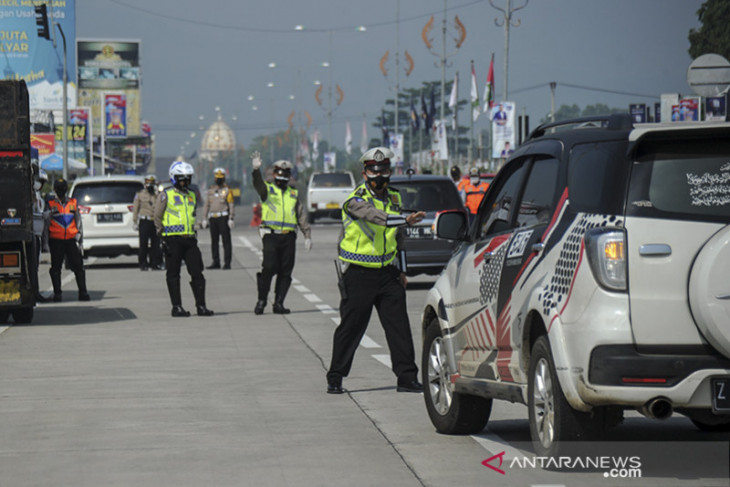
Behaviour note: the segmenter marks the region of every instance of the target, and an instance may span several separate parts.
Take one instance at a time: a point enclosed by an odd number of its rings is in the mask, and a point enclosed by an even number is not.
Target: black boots
[[[288,314],[290,313],[290,309],[284,307],[282,302],[281,301],[277,299],[274,303],[273,308],[273,313],[278,314]]]
[[[275,301],[273,307],[273,313],[278,314],[289,314],[290,310],[284,307],[283,303],[287,293],[292,281],[291,277],[285,278],[278,276],[277,278],[275,292]]]
[[[191,281],[190,284],[192,289],[196,304],[196,311],[198,316],[213,316],[214,312],[206,307],[205,300],[205,280],[201,279],[199,280]]]
[[[263,314],[266,303],[266,299],[269,291],[270,285],[270,280],[267,281],[262,272],[258,272],[256,275],[257,279],[257,283],[258,299],[255,307],[254,312],[257,316]]]
[[[255,307],[254,312],[257,316],[263,314],[266,303],[266,301],[264,300],[258,300]]]
[[[190,312],[185,310],[182,306],[178,305],[174,305],[172,308],[171,315],[173,317],[188,317],[191,315]]]

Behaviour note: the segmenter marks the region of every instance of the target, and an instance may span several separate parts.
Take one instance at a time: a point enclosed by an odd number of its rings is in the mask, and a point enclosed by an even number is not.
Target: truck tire
[[[33,307],[23,307],[25,308],[20,308],[13,310],[13,317],[16,324],[29,324],[32,322],[34,311]]]

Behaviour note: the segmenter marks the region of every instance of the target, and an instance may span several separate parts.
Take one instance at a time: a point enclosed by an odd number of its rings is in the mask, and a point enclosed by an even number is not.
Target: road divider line
[[[366,335],[363,335],[363,337],[361,340],[360,345],[364,347],[365,348],[382,348],[380,345]]]
[[[514,458],[522,457],[523,453],[519,450],[510,446],[509,442],[508,442],[493,432],[488,432],[475,435],[470,435],[473,439],[490,453],[495,454],[504,451],[505,453],[503,460],[511,460]]]
[[[373,354],[372,357],[378,361],[385,365],[389,368],[392,368],[392,364],[390,359],[390,355],[384,354]]]
[[[304,294],[303,297],[309,301],[311,303],[323,302],[322,301],[316,294]]]
[[[302,285],[296,285],[294,286],[296,290],[302,293],[311,293],[311,289],[310,291],[306,286]]]
[[[9,327],[5,326],[1,326],[3,327],[0,327],[0,334],[1,334],[6,331]]]
[[[337,313],[337,311],[333,309],[330,305],[324,304],[319,304],[315,306],[324,314],[333,314]]]

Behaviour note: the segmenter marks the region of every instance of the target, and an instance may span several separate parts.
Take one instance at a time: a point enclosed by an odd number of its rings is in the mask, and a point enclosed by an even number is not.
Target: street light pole
[[[508,101],[508,75],[509,53],[509,32],[510,26],[518,27],[521,24],[519,19],[513,24],[512,17],[513,13],[523,8],[528,4],[529,0],[525,0],[524,5],[515,8],[511,8],[511,0],[506,0],[506,8],[500,8],[494,4],[493,0],[489,0],[492,7],[502,12],[503,16],[502,20],[495,18],[495,24],[498,26],[504,26],[505,34],[504,57],[503,91],[503,101]]]

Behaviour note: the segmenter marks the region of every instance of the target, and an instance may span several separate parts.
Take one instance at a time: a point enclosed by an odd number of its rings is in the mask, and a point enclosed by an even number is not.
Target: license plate
[[[712,388],[713,410],[719,412],[730,413],[730,378],[724,378],[720,379],[712,379],[711,384]]]
[[[0,303],[5,304],[20,304],[21,300],[20,291],[20,282],[17,280],[11,280],[9,281],[0,281]]]
[[[123,213],[100,213],[96,215],[97,223],[123,223]]]
[[[340,208],[339,204],[335,203],[330,203],[326,205],[327,210],[328,209],[338,209]]]
[[[431,228],[432,227],[405,227],[406,235],[407,238],[411,238],[422,239],[429,238],[427,239],[433,238],[433,234]]]

